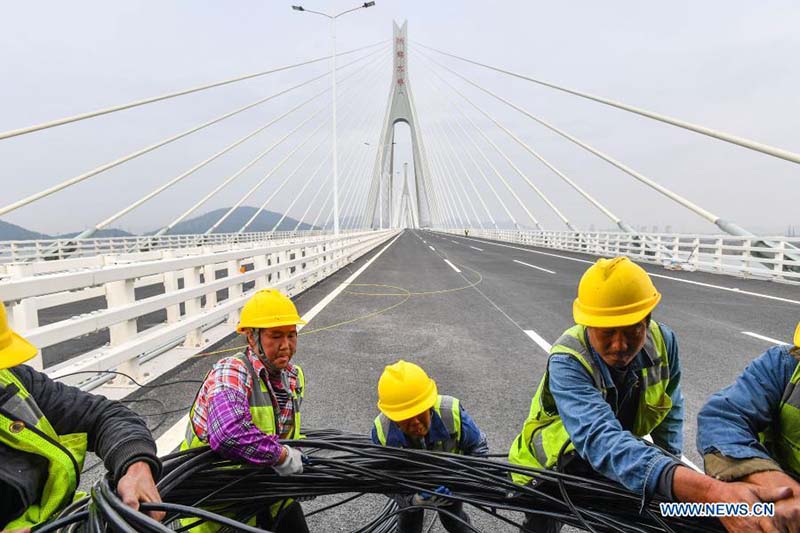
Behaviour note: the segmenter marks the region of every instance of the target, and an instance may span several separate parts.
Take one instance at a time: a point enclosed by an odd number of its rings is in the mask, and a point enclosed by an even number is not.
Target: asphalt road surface
[[[304,328],[299,339],[295,362],[303,366],[308,384],[302,413],[305,427],[335,428],[368,433],[376,413],[376,385],[383,367],[401,358],[421,364],[436,381],[441,393],[457,396],[487,435],[492,453],[505,453],[523,423],[547,360],[546,346],[572,325],[571,308],[580,276],[595,258],[589,255],[554,251],[408,229]],[[695,417],[708,395],[730,383],[746,364],[774,343],[766,339],[788,340],[800,316],[800,287],[700,273],[674,272],[644,264],[663,297],[653,317],[675,329],[679,341],[686,412],[684,455],[699,465],[701,459],[695,448]],[[156,437],[176,422],[190,405],[199,384],[189,381],[162,388],[140,390],[128,398],[137,412],[177,411],[165,416],[147,417]],[[313,531],[349,531],[377,512],[381,498],[372,496],[315,516],[309,521]],[[309,310],[384,246],[295,298],[301,315]],[[216,359],[228,352],[201,356],[161,377],[154,384],[184,380],[200,380]],[[510,527],[479,516],[474,510],[471,516],[487,531],[513,531]],[[229,350],[243,343],[235,336],[214,350]],[[83,480],[86,485],[100,473],[97,467]],[[326,503],[318,500],[305,505],[311,509]],[[444,531],[438,523],[431,531]]]

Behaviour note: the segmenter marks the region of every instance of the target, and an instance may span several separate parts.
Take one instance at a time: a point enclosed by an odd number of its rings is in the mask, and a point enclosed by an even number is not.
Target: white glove
[[[288,446],[284,446],[286,453],[285,459],[282,463],[273,465],[274,469],[279,476],[289,476],[303,473],[302,453],[297,449],[292,448]]]

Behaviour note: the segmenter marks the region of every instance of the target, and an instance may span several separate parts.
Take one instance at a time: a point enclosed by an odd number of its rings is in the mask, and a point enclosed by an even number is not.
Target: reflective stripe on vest
[[[529,414],[522,431],[513,442],[508,455],[509,462],[527,467],[538,468],[554,468],[557,464],[559,452],[570,439],[556,408],[555,401],[549,389],[549,373],[546,371],[532,400]],[[637,437],[646,435],[659,425],[672,407],[672,402],[666,391],[669,380],[669,367],[667,351],[661,330],[657,323],[651,320],[643,350],[649,364],[640,370],[641,395],[632,431]],[[567,354],[577,359],[590,375],[595,386],[605,398],[607,394],[600,367],[585,342],[585,326],[576,325],[566,331],[551,348],[550,355]],[[532,478],[521,474],[511,474],[514,481],[520,484],[526,483]],[[575,451],[571,441],[564,450],[564,454]]]
[[[784,469],[789,470],[796,475],[800,475],[800,385],[800,363],[798,363],[784,391],[778,414],[778,422],[775,431],[775,449],[776,459]]]
[[[277,419],[267,384],[260,378],[246,353],[238,353],[234,357],[243,363],[247,369],[253,384],[248,400],[252,421],[259,430],[266,434],[272,435],[277,434]],[[291,434],[286,438],[295,439],[302,438],[300,408],[304,394],[305,385],[303,372],[300,366],[293,365],[297,372],[297,385],[295,390],[291,392],[290,400],[293,404],[293,428]],[[202,446],[208,444],[198,439],[192,421],[197,400],[197,396],[191,408],[184,441],[181,446],[182,450]],[[283,387],[287,390],[291,390],[285,372],[282,372]]]
[[[449,435],[449,439],[442,441],[436,441],[432,443],[432,450],[443,451],[451,453],[461,453],[459,447],[461,439],[461,424],[460,403],[458,399],[451,396],[439,395],[433,407],[433,409],[441,419]],[[374,426],[376,430],[376,434],[381,445],[386,446],[389,430],[393,422],[387,417],[381,413],[374,419]]]
[[[73,501],[83,465],[87,446],[87,435],[82,433],[58,435],[50,423],[43,415],[35,400],[10,370],[0,370],[0,394],[13,385],[17,392],[0,407],[0,442],[12,449],[41,456],[49,462],[48,476],[38,502],[26,509],[21,516],[6,524],[6,529],[21,529],[35,526],[49,520]]]

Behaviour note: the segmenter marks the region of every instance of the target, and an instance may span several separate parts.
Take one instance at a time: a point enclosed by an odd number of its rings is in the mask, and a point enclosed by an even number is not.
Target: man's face
[[[425,410],[424,412],[406,420],[396,422],[403,433],[410,437],[417,438],[417,439],[425,437],[428,433],[430,429],[431,419],[430,410]]]
[[[295,325],[291,325],[272,328],[265,328],[260,330],[260,335],[262,347],[264,352],[263,355],[274,369],[283,370],[289,363],[296,350],[297,340],[297,329]],[[252,349],[257,350],[253,331],[248,332],[248,341]]]
[[[591,327],[587,328],[590,343],[607,365],[617,368],[625,368],[630,364],[645,344],[647,329],[647,318],[638,323],[630,326],[611,328],[601,328]]]

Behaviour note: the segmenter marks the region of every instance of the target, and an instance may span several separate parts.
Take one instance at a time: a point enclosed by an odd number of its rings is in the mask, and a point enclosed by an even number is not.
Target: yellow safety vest
[[[253,385],[249,399],[249,408],[254,425],[265,434],[272,435],[277,435],[277,419],[267,384],[260,378],[246,353],[239,353],[234,356],[245,364],[252,379]],[[305,384],[303,371],[300,366],[294,365],[298,375],[298,381],[296,390],[291,392],[291,400],[294,405],[293,413],[294,417],[294,423],[292,432],[288,438],[293,439],[303,438],[300,428],[300,403],[304,395]],[[192,421],[199,391],[191,408],[184,441],[181,445],[181,451],[207,445],[196,435]],[[190,533],[214,533],[220,530],[221,526],[212,522],[206,522],[190,529]],[[270,511],[274,517],[294,500],[288,499],[273,503],[270,507]],[[197,519],[187,518],[179,520],[184,527],[197,521]],[[255,517],[247,523],[255,526]],[[288,383],[284,383],[285,388],[289,390]]]
[[[451,453],[461,453],[459,446],[461,439],[461,420],[460,403],[458,399],[451,396],[439,395],[433,407],[434,410],[441,419],[449,435],[449,439],[442,441],[435,441],[433,450]],[[374,423],[376,434],[381,445],[386,446],[389,429],[393,422],[387,417],[381,413],[375,418]]]
[[[49,462],[48,476],[38,502],[28,507],[21,516],[6,524],[6,529],[20,529],[33,527],[46,522],[55,517],[57,513],[73,502],[83,466],[88,442],[86,433],[78,433],[62,435],[57,434],[50,423],[43,415],[35,400],[12,372],[7,370],[0,370],[0,392],[4,392],[10,387],[16,387],[16,393],[0,407],[0,442],[13,449],[43,457]]]
[[[777,424],[773,431],[774,438],[772,444],[775,458],[784,469],[792,472],[796,475],[800,475],[800,385],[800,363],[797,364],[783,395],[778,412]]]
[[[556,467],[560,450],[570,440],[549,388],[548,372],[546,371],[532,400],[529,414],[522,431],[514,440],[509,451],[508,459],[511,463],[527,467],[552,469]],[[641,369],[642,390],[632,432],[636,436],[645,436],[660,424],[672,407],[672,401],[666,391],[669,380],[669,367],[667,351],[661,330],[657,323],[651,320],[644,348],[645,355],[650,358],[651,366],[646,366]],[[557,354],[566,354],[578,360],[592,377],[594,384],[605,397],[608,391],[604,385],[600,368],[585,341],[585,326],[576,325],[565,331],[550,349],[550,356]],[[527,484],[532,477],[514,473],[512,477],[516,484]],[[563,453],[574,452],[574,445],[570,442]]]

